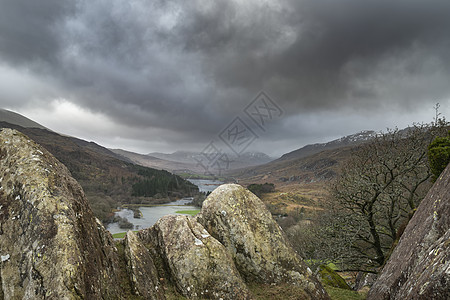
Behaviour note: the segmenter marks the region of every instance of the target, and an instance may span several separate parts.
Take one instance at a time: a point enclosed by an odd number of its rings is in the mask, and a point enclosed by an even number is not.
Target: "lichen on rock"
[[[248,282],[267,283],[271,284],[286,283],[302,286],[311,299],[330,299],[316,277],[290,245],[280,227],[274,220],[262,201],[248,190],[237,184],[225,184],[214,190],[203,203],[202,209],[197,219],[206,229],[209,233],[224,245],[232,255],[237,268],[244,279]]]
[[[145,299],[158,300],[165,299],[163,289],[158,281],[159,277],[153,261],[148,250],[141,242],[133,231],[128,231],[123,242],[125,246],[125,259],[127,264],[127,268],[134,294],[144,297]]]
[[[1,129],[0,137],[0,256],[5,257],[0,266],[1,287],[4,299],[98,299],[105,297],[112,299],[120,299],[120,291],[115,277],[111,274],[115,273],[116,254],[110,234],[102,226],[97,223],[90,209],[80,186],[71,176],[67,168],[44,149],[19,132],[11,129]]]
[[[143,238],[145,244],[154,244],[160,256],[168,267],[171,278],[175,283],[178,290],[186,297],[190,299],[251,299],[250,293],[235,267],[231,257],[223,245],[215,239],[193,218],[189,216],[180,216],[170,215],[161,218],[153,227],[140,232],[139,236]]]
[[[295,285],[301,299],[329,299],[317,279],[288,244],[283,233],[259,199],[244,188],[234,185],[224,185],[212,194],[205,203],[200,220],[204,226],[195,218],[187,216],[164,216],[152,227],[136,233],[128,232],[124,240],[115,243],[111,235],[93,215],[80,186],[71,176],[67,168],[44,149],[16,130],[4,129],[0,131],[0,299],[162,299],[172,296],[171,291],[179,297],[178,292],[189,299],[254,299],[245,281],[253,283]]]
[[[375,283],[369,292],[368,299],[450,299],[450,169],[450,164],[440,176],[421,203],[407,226],[389,260],[384,267]]]

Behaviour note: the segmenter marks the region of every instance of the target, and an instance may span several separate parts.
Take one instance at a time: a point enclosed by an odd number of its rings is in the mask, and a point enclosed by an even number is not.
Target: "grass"
[[[113,238],[117,238],[119,239],[124,238],[127,232],[122,232],[118,233],[112,234]],[[139,231],[135,231],[133,232],[137,232]]]
[[[327,292],[332,300],[362,300],[366,299],[366,295],[362,293],[359,293],[355,291],[343,289],[338,288],[326,285],[324,285],[324,287]]]
[[[200,212],[200,209],[195,209],[197,210],[179,210],[174,213],[178,213],[181,214],[185,214],[189,215],[194,216]]]
[[[308,299],[308,295],[304,292],[303,288],[296,286],[288,284],[279,284],[275,285],[265,284],[250,283],[248,286],[250,290],[255,297],[255,299],[262,300],[289,300],[304,299]]]
[[[307,265],[312,266],[316,264],[318,264],[319,260],[311,259],[306,259],[305,262]],[[331,262],[327,263],[324,263],[333,270],[336,271],[340,270],[339,269],[335,263]]]

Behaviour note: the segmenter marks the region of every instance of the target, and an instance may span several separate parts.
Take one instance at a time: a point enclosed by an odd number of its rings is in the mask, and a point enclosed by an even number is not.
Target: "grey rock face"
[[[70,175],[68,170],[44,149],[31,141],[24,135],[14,130],[4,129],[0,131],[0,214],[1,296],[6,299],[99,299],[103,297],[110,299],[120,299],[119,283],[114,275],[117,256],[111,236],[95,219],[88,205],[81,187]]]
[[[406,228],[391,256],[368,295],[368,299],[450,299],[450,167],[448,166],[422,201]]]
[[[127,263],[127,269],[131,281],[134,294],[141,296],[145,299],[158,300],[165,299],[164,292],[158,281],[159,276],[149,252],[147,248],[141,243],[139,239],[133,231],[128,231],[124,240],[125,248],[125,259]]]
[[[204,202],[201,212],[197,217],[199,222],[205,227],[207,231],[224,245],[231,254],[238,270],[247,282],[270,283],[280,283],[285,282],[301,286],[311,299],[329,299],[321,284],[289,244],[279,225],[274,221],[270,213],[261,200],[252,193],[239,185],[233,184],[228,184],[218,187]]]
[[[178,216],[170,215],[162,218],[151,228],[140,232],[139,235],[145,244],[154,244],[158,253],[168,267],[171,278],[175,283],[177,288],[182,294],[190,299],[250,299],[250,293],[235,267],[232,259],[225,247],[210,235],[194,218],[187,216]]]
[[[259,199],[250,192],[238,185],[225,185],[217,189],[206,201],[199,219],[203,226],[194,218],[186,216],[167,216],[162,218],[151,228],[136,233],[128,232],[124,240],[115,244],[110,234],[94,216],[79,185],[71,176],[67,168],[45,150],[16,130],[4,129],[0,131],[0,299],[161,299],[178,296],[177,291],[189,299],[253,299],[252,295],[245,282],[269,284],[286,283],[295,285],[301,299],[329,299],[317,279],[288,244],[281,230]]]

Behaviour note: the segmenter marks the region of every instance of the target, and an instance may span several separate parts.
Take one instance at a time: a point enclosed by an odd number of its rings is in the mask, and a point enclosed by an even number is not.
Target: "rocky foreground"
[[[389,260],[383,269],[368,295],[368,300],[399,299],[440,299],[445,300],[450,299],[450,164],[441,175],[422,201],[413,217],[408,224]]]
[[[196,218],[185,216],[167,216],[161,219],[151,228],[135,233],[129,232],[123,241],[114,243],[111,236],[93,215],[80,186],[71,176],[67,168],[44,149],[16,130],[4,129],[0,132],[0,252],[1,258],[0,287],[0,299],[165,299],[169,296],[178,295],[190,299],[255,299],[248,287],[253,284],[290,285],[296,299],[330,299],[315,276],[290,246],[281,230],[263,204],[256,196],[238,185],[224,185],[212,193],[206,201],[200,215]]]

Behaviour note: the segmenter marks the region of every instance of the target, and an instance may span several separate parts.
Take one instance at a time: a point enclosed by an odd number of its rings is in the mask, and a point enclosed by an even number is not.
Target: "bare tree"
[[[340,245],[335,254],[346,270],[374,272],[383,265],[403,226],[407,222],[426,193],[431,186],[431,174],[427,158],[427,147],[433,138],[444,133],[446,122],[442,120],[431,125],[417,125],[401,131],[396,129],[380,134],[370,142],[360,146],[354,152],[351,159],[342,167],[340,175],[331,189],[331,202],[333,206],[333,217],[328,228],[339,227],[339,232],[333,236],[326,232],[330,240],[335,239],[334,244]]]

